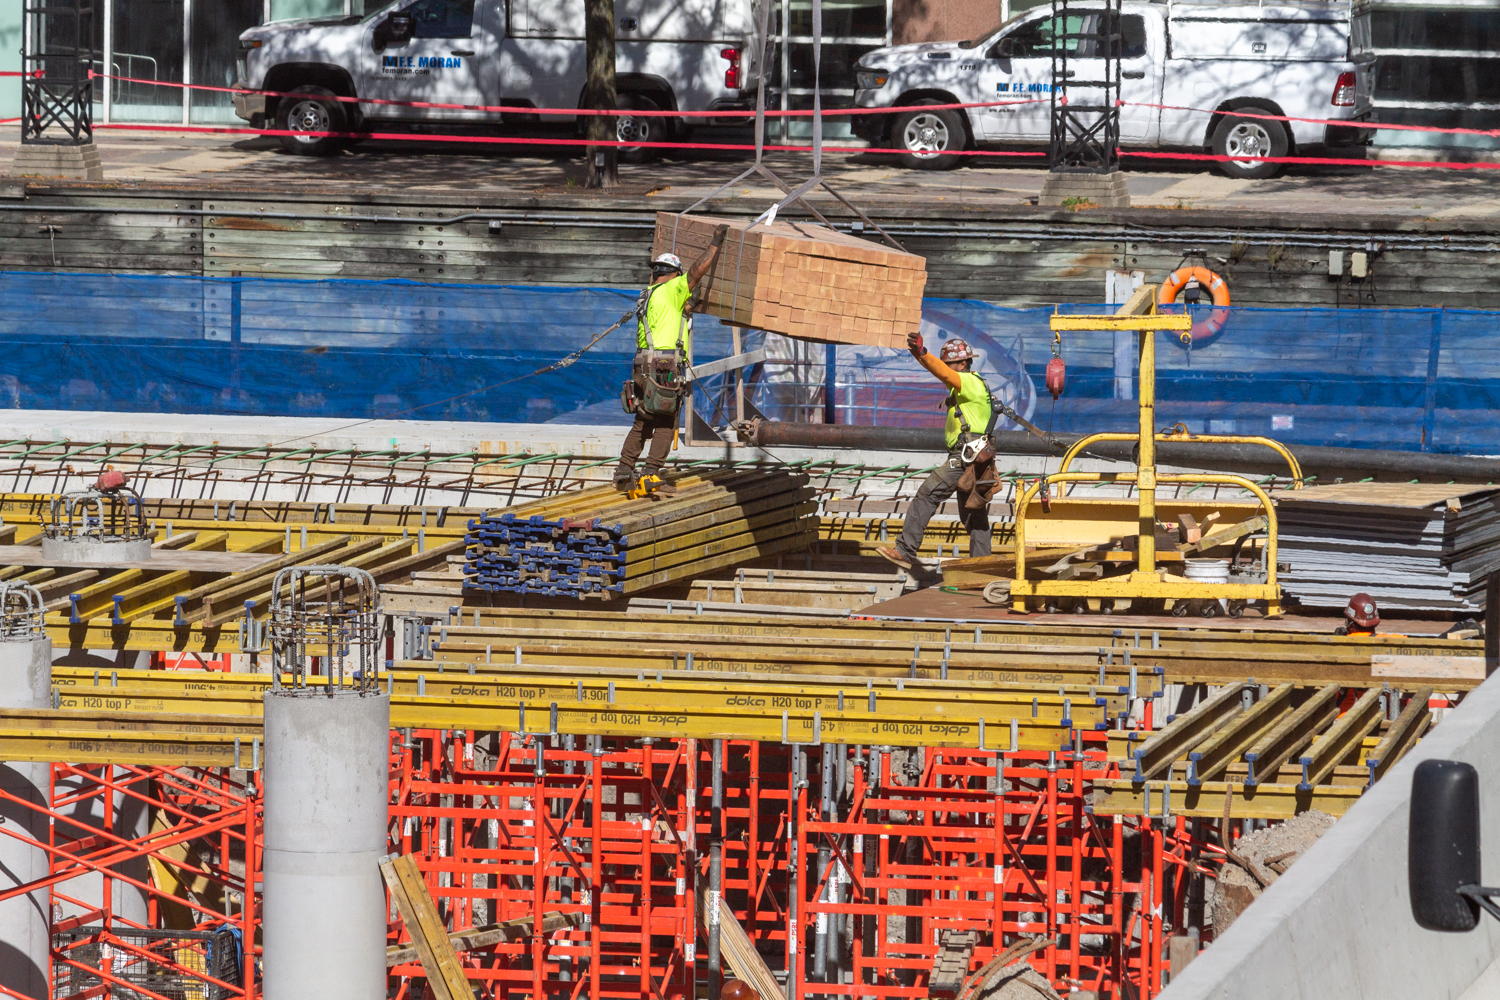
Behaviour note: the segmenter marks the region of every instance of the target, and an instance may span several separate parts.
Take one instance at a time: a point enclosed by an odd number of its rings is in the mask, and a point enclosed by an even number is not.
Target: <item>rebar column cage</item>
[[[1050,170],[1081,173],[1108,173],[1119,168],[1119,111],[1121,60],[1124,45],[1120,0],[1108,0],[1085,7],[1070,5],[1069,0],[1052,0],[1052,51]],[[1073,78],[1081,70],[1096,78]],[[1070,99],[1076,93],[1080,100]]]
[[[24,642],[45,639],[47,635],[44,625],[45,604],[40,592],[33,584],[17,581],[0,582],[0,641]]]
[[[282,673],[289,674],[293,688],[308,688],[310,658],[319,658],[329,694],[337,690],[374,691],[378,686],[379,594],[373,575],[363,570],[335,565],[312,565],[284,568],[274,577],[270,618],[273,689],[282,689]]]
[[[93,68],[100,59],[96,47],[96,0],[32,0],[23,7],[22,96],[22,144],[79,145],[92,142]],[[63,135],[46,135],[52,125],[60,129]]]
[[[90,489],[53,497],[50,502],[49,522],[43,526],[44,539],[89,539],[105,542],[131,542],[148,538],[143,502],[139,493],[128,485],[109,490]]]

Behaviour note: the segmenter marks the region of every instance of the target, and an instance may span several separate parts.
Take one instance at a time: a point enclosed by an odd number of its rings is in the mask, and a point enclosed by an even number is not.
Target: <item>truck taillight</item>
[[[736,48],[726,48],[721,50],[721,57],[727,60],[730,65],[726,68],[724,76],[724,84],[727,89],[739,89],[741,82],[741,51]]]
[[[1355,96],[1356,90],[1356,74],[1352,72],[1345,72],[1338,75],[1331,102],[1333,106],[1347,107],[1354,106],[1356,102]]]

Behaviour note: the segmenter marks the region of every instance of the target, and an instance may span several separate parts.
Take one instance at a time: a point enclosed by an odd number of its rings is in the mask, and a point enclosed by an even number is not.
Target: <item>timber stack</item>
[[[766,556],[808,548],[818,539],[818,504],[805,472],[755,470],[676,478],[674,495],[631,499],[610,487],[600,487],[507,508],[470,521],[466,547],[464,589],[480,591],[603,599],[636,593]]]

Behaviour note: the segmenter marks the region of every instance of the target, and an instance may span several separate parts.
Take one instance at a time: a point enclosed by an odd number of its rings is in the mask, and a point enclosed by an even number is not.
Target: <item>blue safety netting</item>
[[[0,288],[0,406],[17,408],[604,424],[628,422],[617,401],[634,346],[633,320],[569,367],[538,377],[529,373],[581,347],[633,305],[631,290],[356,281],[27,273],[2,273]],[[1187,347],[1170,334],[1157,335],[1157,420],[1164,427],[1180,421],[1192,431],[1271,435],[1287,442],[1462,453],[1500,454],[1500,313],[1441,309],[1235,309],[1217,336]],[[1053,352],[1047,309],[1009,309],[974,300],[927,299],[921,328],[931,347],[954,335],[972,342],[991,388],[1036,423],[1060,433],[1135,429],[1137,388],[1133,334],[1065,333],[1060,350],[1068,371],[1067,391],[1055,403],[1045,390],[1042,373]],[[828,379],[829,348],[751,332],[743,348],[767,347],[770,359],[747,372],[752,406],[772,417],[907,426],[940,423],[943,393],[904,351],[840,346]],[[731,332],[712,317],[698,316],[694,336],[698,361],[731,354]],[[733,415],[724,380],[716,376],[699,389],[696,406],[716,425]],[[1100,313],[1106,306],[1078,305],[1067,311]]]

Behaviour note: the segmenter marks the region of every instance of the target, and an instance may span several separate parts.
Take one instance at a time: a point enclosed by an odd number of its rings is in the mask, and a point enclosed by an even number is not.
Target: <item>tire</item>
[[[960,151],[968,146],[967,132],[959,115],[951,110],[905,112],[896,118],[892,127],[893,146],[904,151],[898,156],[902,165],[910,169],[935,170],[952,169],[960,158],[947,150]],[[920,101],[919,103],[935,104],[937,101]]]
[[[332,91],[317,86],[300,86],[291,91],[291,96],[282,98],[278,103],[275,128],[284,132],[339,132],[347,130],[347,115],[341,102],[317,98],[334,96]],[[336,155],[343,149],[346,140],[335,136],[302,137],[292,134],[278,136],[284,150],[295,155],[324,156]]]
[[[667,141],[671,133],[668,118],[655,116],[635,117],[620,116],[616,121],[616,138],[622,142],[638,141],[643,142]],[[619,146],[617,155],[620,162],[636,164],[652,162],[660,157],[662,151],[659,147]],[[652,111],[660,110],[659,105],[650,98],[636,94],[623,94],[618,98],[617,107],[624,109]]]
[[[1249,118],[1230,114],[1223,118],[1215,130],[1212,140],[1212,152],[1218,156],[1255,156],[1286,157],[1290,144],[1287,133],[1282,123],[1258,118]],[[1259,161],[1244,162],[1220,161],[1216,165],[1225,176],[1240,179],[1259,179],[1270,178],[1281,172],[1284,164]]]

